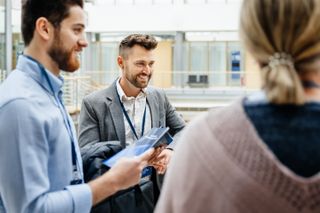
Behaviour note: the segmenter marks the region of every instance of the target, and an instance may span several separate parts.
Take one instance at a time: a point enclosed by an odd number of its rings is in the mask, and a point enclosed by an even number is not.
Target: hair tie
[[[283,52],[281,53],[276,52],[276,53],[269,57],[269,61],[268,66],[272,69],[279,65],[287,65],[293,68],[294,66],[293,59],[290,54],[287,54]]]

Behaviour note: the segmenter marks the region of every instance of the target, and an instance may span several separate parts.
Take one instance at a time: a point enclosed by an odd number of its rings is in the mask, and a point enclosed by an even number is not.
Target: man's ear
[[[117,59],[118,66],[123,70],[124,68],[124,62],[123,64],[124,61],[122,56],[118,56]]]
[[[42,17],[41,17],[37,19],[35,26],[35,30],[41,38],[47,41],[48,40],[49,40],[52,34],[53,30],[53,26],[46,18]]]

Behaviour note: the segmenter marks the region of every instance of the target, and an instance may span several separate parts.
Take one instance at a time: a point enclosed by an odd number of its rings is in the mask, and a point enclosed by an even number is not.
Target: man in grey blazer
[[[170,134],[174,136],[185,127],[185,123],[181,116],[176,112],[173,106],[169,103],[168,99],[163,90],[147,86],[153,73],[153,66],[155,62],[154,51],[157,45],[155,38],[149,35],[133,34],[121,41],[119,49],[119,55],[117,59],[118,64],[122,71],[121,77],[114,82],[110,87],[93,93],[84,98],[80,114],[80,126],[79,141],[80,147],[91,146],[98,143],[119,143],[124,147],[132,143],[153,127],[169,127]],[[171,157],[175,143],[174,142],[165,149],[161,151],[154,166],[159,173],[164,173]]]

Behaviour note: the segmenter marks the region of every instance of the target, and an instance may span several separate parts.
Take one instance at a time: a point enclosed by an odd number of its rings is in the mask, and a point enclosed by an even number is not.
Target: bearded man
[[[154,51],[158,43],[154,37],[150,35],[132,34],[123,39],[120,43],[119,48],[119,55],[116,61],[122,72],[121,77],[115,80],[113,84],[107,88],[93,93],[84,98],[80,114],[80,130],[79,139],[80,147],[84,149],[87,146],[91,146],[98,143],[104,144],[108,142],[113,143],[117,143],[125,147],[132,144],[144,134],[154,127],[170,127],[169,131],[171,135],[175,135],[184,128],[185,122],[168,100],[163,90],[149,86],[148,85],[154,70],[155,58]],[[169,162],[175,145],[175,141],[162,151],[154,162],[154,166],[160,174],[164,173]]]
[[[141,171],[151,156],[152,150],[137,158],[131,159],[124,159],[106,173],[95,180],[85,184],[83,178],[82,163],[74,127],[71,119],[66,110],[62,101],[62,93],[63,79],[60,75],[61,70],[68,72],[75,72],[80,66],[79,54],[87,45],[84,32],[85,24],[85,17],[82,0],[23,0],[22,5],[22,33],[25,44],[24,54],[19,56],[17,67],[0,86],[0,204],[0,212],[64,212],[90,212],[91,207],[116,192],[136,184],[140,181]]]

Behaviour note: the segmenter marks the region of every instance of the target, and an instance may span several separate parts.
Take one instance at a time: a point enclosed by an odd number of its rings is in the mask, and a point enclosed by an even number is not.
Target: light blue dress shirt
[[[82,177],[82,163],[74,127],[71,118],[67,113],[63,113],[61,109],[65,110],[61,97],[62,93],[63,79],[55,76],[48,71],[43,69],[34,61],[21,54],[18,61],[17,67],[0,86],[0,213],[5,212],[54,212],[58,213],[79,212],[89,212],[92,204],[92,192],[87,184],[69,185],[73,177],[71,143],[71,136],[74,139],[78,171]],[[68,119],[70,124],[69,133],[64,119]]]

